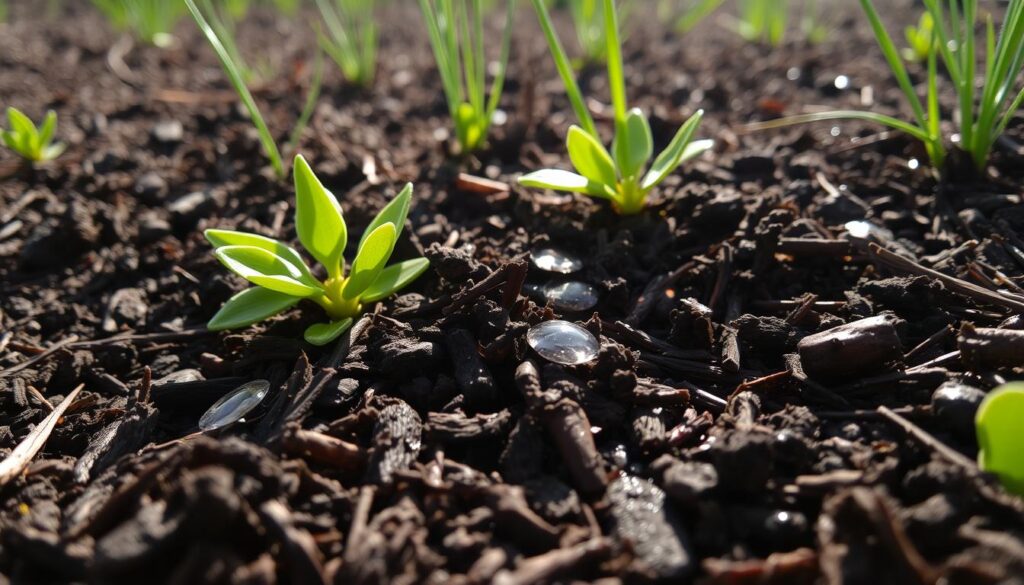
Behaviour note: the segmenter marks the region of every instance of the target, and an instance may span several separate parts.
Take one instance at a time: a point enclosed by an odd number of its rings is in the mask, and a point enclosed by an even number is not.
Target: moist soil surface
[[[973,415],[985,391],[1020,376],[1024,322],[1024,215],[1017,122],[1012,124],[984,177],[961,172],[936,182],[919,145],[899,134],[852,122],[753,134],[740,131],[748,123],[817,108],[861,108],[909,116],[864,20],[851,2],[830,10],[833,33],[819,46],[793,40],[774,50],[741,41],[714,16],[684,39],[635,10],[625,52],[630,96],[650,117],[658,149],[694,110],[706,109],[700,136],[716,138],[715,148],[665,182],[644,214],[620,218],[604,201],[521,189],[514,178],[542,166],[568,167],[562,138],[573,118],[532,12],[519,12],[502,118],[487,149],[471,157],[452,156],[443,94],[414,3],[386,7],[379,74],[372,91],[349,87],[332,67],[299,149],[342,203],[351,234],[360,234],[379,208],[410,180],[416,195],[395,259],[427,256],[433,267],[399,295],[371,306],[350,333],[322,348],[302,342],[303,328],[322,319],[319,307],[304,303],[260,325],[228,333],[208,333],[203,325],[244,283],[221,268],[201,234],[205,227],[238,228],[295,242],[293,190],[270,173],[254,133],[208,47],[189,21],[181,21],[173,48],[144,47],[116,34],[84,2],[48,19],[28,2],[15,2],[10,24],[0,26],[0,101],[39,119],[49,107],[59,112],[58,137],[70,147],[57,161],[31,168],[0,152],[0,452],[12,463],[18,443],[42,436],[46,445],[0,487],[0,573],[14,582],[336,583],[567,583],[571,582],[848,583],[1024,583],[1024,504],[977,468]],[[239,29],[243,51],[271,73],[253,82],[256,96],[282,143],[303,105],[315,49],[306,18],[284,19],[257,9]],[[554,317],[577,322],[601,340],[597,359],[570,367],[547,362],[526,344],[528,329]],[[201,413],[232,389],[256,378],[270,381],[269,395],[244,420],[209,433],[197,429]],[[583,312],[566,312],[537,294],[545,285],[571,278],[594,286],[600,301]],[[586,67],[580,78],[602,131],[610,130],[606,79],[600,67]],[[571,276],[543,272],[529,258],[547,247],[582,259],[583,268]],[[910,1],[883,6],[894,28],[917,19]]]

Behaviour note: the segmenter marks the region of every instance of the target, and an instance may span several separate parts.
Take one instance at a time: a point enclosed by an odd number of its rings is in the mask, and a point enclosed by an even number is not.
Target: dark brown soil
[[[405,181],[414,181],[416,201],[397,256],[431,258],[433,268],[399,297],[380,303],[349,337],[322,349],[303,343],[301,331],[322,316],[310,305],[241,332],[210,334],[203,325],[243,282],[225,273],[200,235],[203,227],[238,227],[294,241],[292,186],[269,175],[258,142],[205,43],[183,20],[176,48],[126,47],[83,2],[50,21],[16,1],[11,24],[0,26],[0,105],[18,106],[35,119],[55,108],[67,154],[32,170],[0,151],[0,448],[6,456],[78,385],[85,385],[25,472],[0,488],[0,575],[14,582],[431,583],[707,582],[712,583],[1023,583],[1024,504],[976,469],[972,414],[985,390],[1021,376],[1024,238],[1018,123],[995,153],[991,177],[937,184],[912,140],[855,122],[744,136],[741,124],[815,107],[868,107],[899,114],[904,105],[854,3],[840,3],[834,35],[819,47],[793,42],[777,50],[742,43],[713,21],[681,40],[650,18],[636,19],[627,44],[628,85],[636,104],[650,112],[657,146],[697,107],[708,111],[701,135],[718,139],[716,150],[666,182],[647,213],[619,218],[602,202],[522,190],[514,178],[528,169],[567,163],[561,138],[572,118],[532,13],[521,11],[504,108],[509,122],[495,129],[491,149],[467,160],[446,156],[448,121],[435,69],[412,2],[387,8],[378,84],[367,93],[346,86],[333,70],[300,150],[342,201],[351,232],[357,234]],[[269,60],[279,73],[255,91],[275,133],[284,138],[303,101],[313,48],[307,24],[258,12],[240,29],[246,52]],[[601,290],[601,302],[588,314],[559,314],[525,293],[549,278],[527,263],[530,250],[553,245],[586,260],[578,277]],[[528,327],[555,316],[580,322],[602,339],[599,359],[577,368],[545,363],[524,342]],[[226,392],[256,377],[271,381],[271,393],[252,417],[218,432],[198,434],[199,414]],[[459,187],[460,171],[508,183],[511,192],[484,195]],[[860,219],[884,229],[873,246],[851,237],[843,225]],[[582,74],[587,95],[606,101],[605,77],[598,68]],[[895,27],[914,18],[908,1],[884,1]]]

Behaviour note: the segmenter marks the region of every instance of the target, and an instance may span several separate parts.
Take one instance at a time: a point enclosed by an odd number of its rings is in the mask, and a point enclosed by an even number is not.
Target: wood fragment
[[[0,488],[20,474],[29,464],[34,457],[42,448],[67,409],[74,401],[84,386],[84,384],[80,384],[67,395],[62,402],[39,423],[0,463]]]

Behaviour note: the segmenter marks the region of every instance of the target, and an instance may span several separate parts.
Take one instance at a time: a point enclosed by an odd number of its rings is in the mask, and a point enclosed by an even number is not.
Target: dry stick
[[[84,385],[80,384],[38,425],[25,438],[0,464],[0,488],[20,474],[26,468],[33,458],[42,448],[65,411],[77,397]]]
[[[937,332],[926,339],[917,345],[904,355],[904,363],[911,364],[922,352],[947,338],[953,333],[953,329],[949,326],[945,326]]]
[[[877,262],[891,269],[911,274],[927,276],[939,280],[953,291],[980,301],[1012,310],[1018,312],[1024,312],[1024,302],[1018,301],[999,294],[982,287],[923,266],[918,263],[898,255],[875,244],[869,244],[869,253]]]
[[[950,462],[963,468],[967,471],[973,473],[978,471],[976,463],[969,458],[951,448],[917,425],[885,406],[879,406],[878,411],[881,415],[897,425],[907,434],[922,444],[932,449],[939,455]]]

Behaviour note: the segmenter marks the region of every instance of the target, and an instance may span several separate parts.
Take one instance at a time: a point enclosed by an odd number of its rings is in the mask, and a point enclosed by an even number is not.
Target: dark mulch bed
[[[0,573],[16,582],[166,582],[515,583],[678,580],[686,575],[716,583],[1019,583],[1024,572],[1024,505],[976,470],[972,415],[979,393],[1021,374],[1021,303],[992,290],[1016,287],[1024,273],[1023,160],[1010,140],[998,146],[990,178],[935,185],[914,142],[857,122],[742,136],[740,125],[808,107],[869,107],[897,114],[904,105],[854,4],[843,7],[829,41],[817,47],[794,42],[774,51],[742,43],[712,21],[682,41],[648,18],[634,27],[627,44],[628,81],[637,104],[650,112],[658,146],[695,109],[708,110],[701,134],[718,139],[716,150],[668,181],[647,213],[619,218],[602,202],[522,190],[513,181],[524,170],[567,162],[561,139],[572,117],[532,14],[521,12],[504,111],[490,149],[469,160],[446,157],[448,122],[437,78],[413,4],[388,8],[378,85],[369,93],[347,88],[333,70],[301,150],[340,200],[355,235],[406,180],[415,182],[415,204],[397,256],[427,255],[434,267],[399,297],[380,303],[345,341],[320,349],[301,342],[303,328],[321,317],[307,305],[258,326],[228,334],[209,334],[202,326],[243,283],[223,270],[200,235],[203,227],[236,227],[294,240],[292,187],[269,176],[255,138],[206,45],[185,21],[173,50],[121,45],[92,11],[73,6],[54,22],[27,15],[31,2],[18,2],[12,25],[0,26],[0,100],[37,117],[54,107],[67,154],[33,171],[0,152],[0,449],[11,450],[80,384],[84,387],[27,471],[0,490]],[[276,132],[285,137],[303,101],[312,47],[307,25],[257,13],[242,28],[243,44],[280,72],[256,90]],[[526,294],[551,278],[528,264],[529,251],[552,245],[585,259],[579,278],[600,290],[599,305],[584,314],[561,314]],[[528,327],[555,316],[577,321],[601,338],[599,359],[576,368],[549,364],[524,342]],[[257,377],[271,381],[271,393],[253,417],[218,432],[197,434],[198,416],[228,390]],[[510,192],[481,194],[459,187],[460,171],[509,183]],[[862,220],[877,226],[875,248],[849,234],[844,224]],[[582,75],[588,94],[606,101],[604,75],[597,68]],[[912,19],[909,2],[886,2],[896,25]],[[848,344],[836,347],[834,327],[853,322]]]

